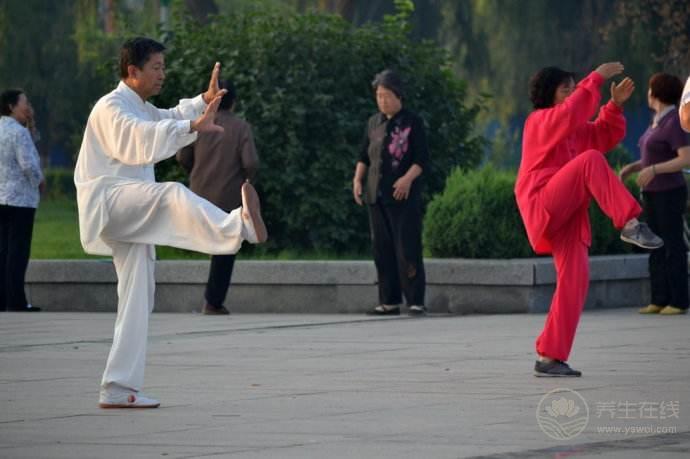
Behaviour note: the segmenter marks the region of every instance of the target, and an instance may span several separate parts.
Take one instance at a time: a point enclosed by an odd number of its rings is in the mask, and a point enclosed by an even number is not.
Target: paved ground
[[[141,411],[104,411],[97,408],[98,382],[110,344],[114,315],[102,313],[0,313],[0,458],[467,458],[595,457],[610,458],[688,458],[690,447],[690,317],[639,317],[630,309],[585,313],[570,362],[585,373],[580,380],[535,379],[531,374],[533,337],[543,323],[544,315],[510,315],[377,319],[344,315],[236,315],[222,318],[179,314],[153,314],[145,391],[163,401],[161,409]],[[576,390],[546,395],[557,388]]]

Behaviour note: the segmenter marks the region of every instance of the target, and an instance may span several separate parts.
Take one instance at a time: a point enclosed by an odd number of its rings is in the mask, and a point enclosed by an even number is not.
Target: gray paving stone
[[[0,457],[5,458],[422,458],[633,457],[686,458],[690,450],[690,317],[641,317],[629,309],[585,312],[570,362],[585,373],[581,379],[547,380],[532,377],[534,337],[544,322],[544,315],[439,316],[423,319],[375,318],[353,315],[234,315],[227,317],[209,317],[196,314],[156,314],[152,316],[145,392],[162,399],[161,409],[140,411],[105,411],[97,408],[98,383],[110,345],[114,313],[0,313]],[[586,400],[590,420],[581,434],[565,440],[553,440],[537,425],[537,407],[548,392],[560,388],[575,390]],[[678,403],[677,418],[610,418],[602,409],[610,402],[652,406],[670,402]],[[675,429],[675,433],[613,433],[601,429],[643,427]]]

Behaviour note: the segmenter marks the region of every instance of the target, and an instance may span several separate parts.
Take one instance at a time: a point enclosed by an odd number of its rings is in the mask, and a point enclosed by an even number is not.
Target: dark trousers
[[[215,255],[211,256],[210,270],[205,292],[205,298],[207,303],[217,308],[222,307],[228,291],[230,283],[235,260],[235,254],[230,255]]]
[[[651,285],[651,302],[656,305],[661,306],[671,305],[679,308],[688,309],[688,280],[687,249],[683,235],[684,231],[683,219],[687,204],[687,189],[683,187],[661,192],[643,192],[645,210],[650,228],[664,240],[664,247],[651,251],[649,259],[649,266]]]
[[[31,208],[0,205],[0,310],[13,310],[26,308],[27,304],[24,287],[25,275],[29,260],[34,219],[36,209]]]
[[[404,293],[407,305],[424,305],[425,290],[426,282],[422,254],[421,234],[422,230],[422,213],[421,198],[412,196],[409,200],[399,204],[387,205],[379,202],[369,206],[370,225],[373,253],[378,276],[379,298],[380,304],[393,305],[400,304]]]

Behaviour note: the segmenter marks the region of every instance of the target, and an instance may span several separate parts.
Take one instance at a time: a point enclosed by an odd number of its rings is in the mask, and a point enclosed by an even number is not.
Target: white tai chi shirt
[[[87,253],[99,255],[112,255],[112,249],[103,241],[101,233],[109,221],[106,194],[109,188],[127,181],[155,182],[153,164],[175,155],[178,150],[196,140],[197,133],[190,130],[191,120],[200,117],[206,106],[201,95],[191,99],[182,99],[177,107],[170,109],[160,109],[145,101],[124,83],[120,82],[117,87],[98,101],[89,116],[74,175],[79,212],[79,223],[82,246]]]

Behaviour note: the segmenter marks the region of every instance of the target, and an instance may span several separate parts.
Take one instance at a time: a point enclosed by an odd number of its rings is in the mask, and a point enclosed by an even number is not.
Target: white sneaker
[[[160,406],[160,401],[134,392],[128,393],[119,393],[115,394],[105,393],[101,393],[99,403],[99,407],[104,409],[119,408],[156,408]]]

